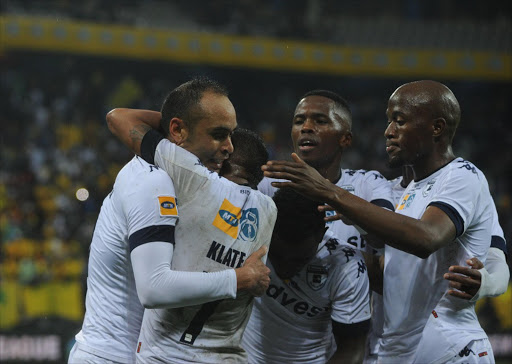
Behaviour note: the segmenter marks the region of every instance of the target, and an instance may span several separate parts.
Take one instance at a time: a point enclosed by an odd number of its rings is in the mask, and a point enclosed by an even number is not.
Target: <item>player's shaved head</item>
[[[460,107],[458,101],[452,91],[446,86],[440,82],[429,80],[421,80],[404,84],[395,90],[389,99],[403,99],[410,107],[420,109],[429,113],[432,119],[443,118],[446,122],[446,134],[449,142],[451,142],[460,121],[461,113]]]

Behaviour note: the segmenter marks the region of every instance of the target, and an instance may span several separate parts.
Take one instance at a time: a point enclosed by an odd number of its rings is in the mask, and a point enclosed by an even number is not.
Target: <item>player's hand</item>
[[[481,273],[477,270],[484,267],[482,262],[476,258],[472,258],[465,261],[470,267],[458,266],[451,266],[449,269],[449,273],[445,273],[443,277],[449,281],[449,286],[453,289],[449,289],[447,293],[453,296],[469,300],[473,298],[481,287]]]
[[[240,268],[235,269],[237,277],[237,290],[244,290],[255,296],[260,296],[264,294],[270,283],[270,269],[263,263],[262,258],[266,255],[268,250],[266,246],[263,246],[251,255],[245,260],[244,265]]]
[[[327,198],[338,188],[328,180],[321,176],[319,172],[314,168],[305,163],[296,153],[292,153],[292,161],[282,161],[273,160],[262,166],[264,172],[264,176],[279,179],[284,179],[289,181],[279,182],[272,182],[272,186],[279,188],[289,187],[306,197],[321,202],[326,202]]]

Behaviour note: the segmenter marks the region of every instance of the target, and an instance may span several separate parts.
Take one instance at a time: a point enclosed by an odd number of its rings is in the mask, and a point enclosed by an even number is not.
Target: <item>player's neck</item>
[[[341,163],[337,161],[336,162],[328,164],[328,165],[317,166],[313,166],[320,174],[323,177],[329,180],[330,182],[335,183],[341,178]]]
[[[416,161],[413,166],[414,177],[414,181],[419,181],[429,176],[445,166],[455,159],[455,157],[450,149],[444,153],[440,154],[433,154],[430,156],[421,160]]]

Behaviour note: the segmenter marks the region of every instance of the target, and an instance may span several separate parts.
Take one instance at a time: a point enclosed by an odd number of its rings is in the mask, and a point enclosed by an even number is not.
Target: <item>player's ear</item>
[[[346,131],[341,137],[339,141],[339,143],[340,147],[344,149],[350,146],[352,142],[352,134],[350,131]]]
[[[180,145],[187,139],[188,135],[188,130],[185,125],[183,120],[179,118],[175,117],[170,120],[169,127],[169,135],[171,139],[175,144]]]
[[[432,135],[435,139],[439,139],[439,137],[445,133],[446,133],[446,120],[443,118],[438,118],[433,120],[432,125],[432,130],[433,134]]]

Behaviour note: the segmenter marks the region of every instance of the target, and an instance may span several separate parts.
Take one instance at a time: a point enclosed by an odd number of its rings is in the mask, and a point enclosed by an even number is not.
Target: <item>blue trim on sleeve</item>
[[[434,206],[440,209],[448,215],[448,216],[452,221],[455,226],[456,230],[456,237],[458,237],[463,233],[464,229],[464,222],[462,218],[456,209],[449,205],[449,204],[437,201],[431,203],[427,206]]]
[[[139,246],[146,243],[155,242],[166,242],[174,244],[175,240],[174,236],[175,226],[171,225],[153,225],[139,230],[130,235],[129,240],[130,252]]]
[[[508,261],[508,255],[506,243],[505,239],[499,236],[493,235],[491,238],[491,247],[499,249],[503,251]]]
[[[141,144],[141,156],[144,160],[150,164],[154,164],[154,159],[157,146],[164,137],[160,133],[155,130],[151,129],[144,135]]]
[[[393,205],[390,201],[383,199],[376,199],[371,201],[372,204],[394,211],[395,210]]]

